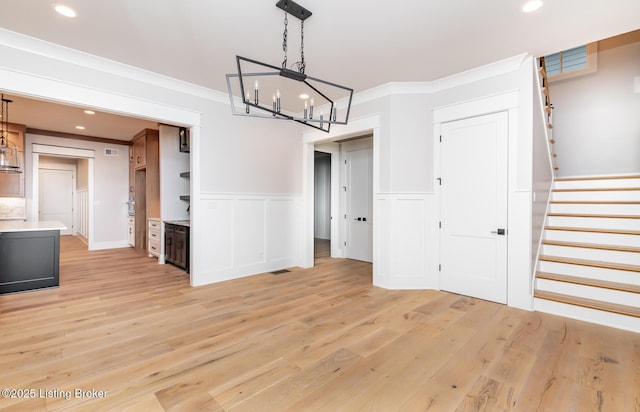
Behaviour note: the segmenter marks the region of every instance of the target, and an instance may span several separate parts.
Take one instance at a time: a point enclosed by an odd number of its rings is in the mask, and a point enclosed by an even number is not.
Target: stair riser
[[[536,311],[542,312],[603,325],[631,331],[633,332],[640,333],[640,318],[633,317],[606,312],[547,300],[534,298],[534,307]]]
[[[614,303],[629,306],[638,307],[640,303],[640,294],[582,285],[543,279],[536,279],[536,289],[548,291],[584,298],[593,299],[601,301]]]
[[[607,191],[595,192],[591,191],[585,192],[552,192],[552,200],[577,201],[640,201],[640,190],[638,191]]]
[[[613,269],[606,269],[594,267],[561,263],[544,261],[539,261],[537,269],[540,272],[545,272],[584,277],[594,279],[601,279],[613,282],[630,284],[633,285],[640,285],[640,273]]]
[[[629,235],[615,234],[599,233],[579,232],[567,231],[545,230],[544,238],[550,240],[566,241],[573,242],[592,243],[623,246],[636,247],[640,247],[640,235]]]
[[[583,213],[592,214],[602,214],[633,215],[640,215],[640,204],[555,204],[551,203],[549,209],[550,213],[568,213],[579,214]]]
[[[634,178],[632,179],[606,179],[590,180],[568,181],[556,181],[553,186],[558,189],[590,188],[609,188],[632,187],[640,187],[640,178]]]
[[[552,226],[587,228],[613,229],[620,230],[625,230],[640,231],[640,219],[616,218],[594,218],[553,216],[549,216],[547,220],[547,225]]]
[[[542,255],[582,259],[625,264],[632,265],[640,265],[640,253],[616,251],[561,246],[551,245],[543,245],[542,250]]]

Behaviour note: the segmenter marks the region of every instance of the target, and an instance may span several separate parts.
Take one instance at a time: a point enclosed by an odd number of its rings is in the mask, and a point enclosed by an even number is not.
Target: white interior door
[[[373,174],[373,160],[371,148],[345,151],[346,205],[346,212],[347,234],[345,253],[347,258],[369,262],[373,260],[372,218],[373,188],[372,180]]]
[[[73,234],[73,190],[74,186],[73,177],[73,171],[67,170],[39,169],[39,220],[44,221],[60,221],[68,228],[60,232],[61,235],[69,235]]]
[[[441,289],[506,304],[507,298],[507,156],[508,114],[504,112],[442,124],[442,142],[440,146],[441,166],[440,206],[441,210],[440,249],[440,271]]]

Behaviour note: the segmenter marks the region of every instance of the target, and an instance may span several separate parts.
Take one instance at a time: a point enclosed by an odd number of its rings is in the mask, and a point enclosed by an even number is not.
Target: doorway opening
[[[316,150],[314,154],[314,259],[331,257],[331,223],[332,219],[331,210],[331,192],[332,188],[331,183],[331,153],[324,152]]]
[[[374,178],[373,167],[373,138],[371,130],[353,135],[335,137],[332,141],[314,144],[313,181],[313,252],[314,259],[325,257],[338,258],[347,258],[369,262],[373,262],[373,182]]]
[[[93,172],[94,150],[45,145],[34,142],[32,146],[32,184],[33,196],[31,217],[37,220],[54,220],[61,221],[67,228],[60,235],[75,235],[86,244],[89,250],[93,250],[94,246],[93,221]]]

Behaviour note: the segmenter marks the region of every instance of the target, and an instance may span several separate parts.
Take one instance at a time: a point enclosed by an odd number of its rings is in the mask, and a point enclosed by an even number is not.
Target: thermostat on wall
[[[115,157],[119,156],[119,149],[105,148],[104,151],[105,156]]]

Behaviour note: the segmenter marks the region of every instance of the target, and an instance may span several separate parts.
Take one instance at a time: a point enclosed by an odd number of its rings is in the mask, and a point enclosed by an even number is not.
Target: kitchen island
[[[56,221],[0,221],[0,294],[12,293],[59,286],[59,270],[60,230],[66,229],[65,225]]]

